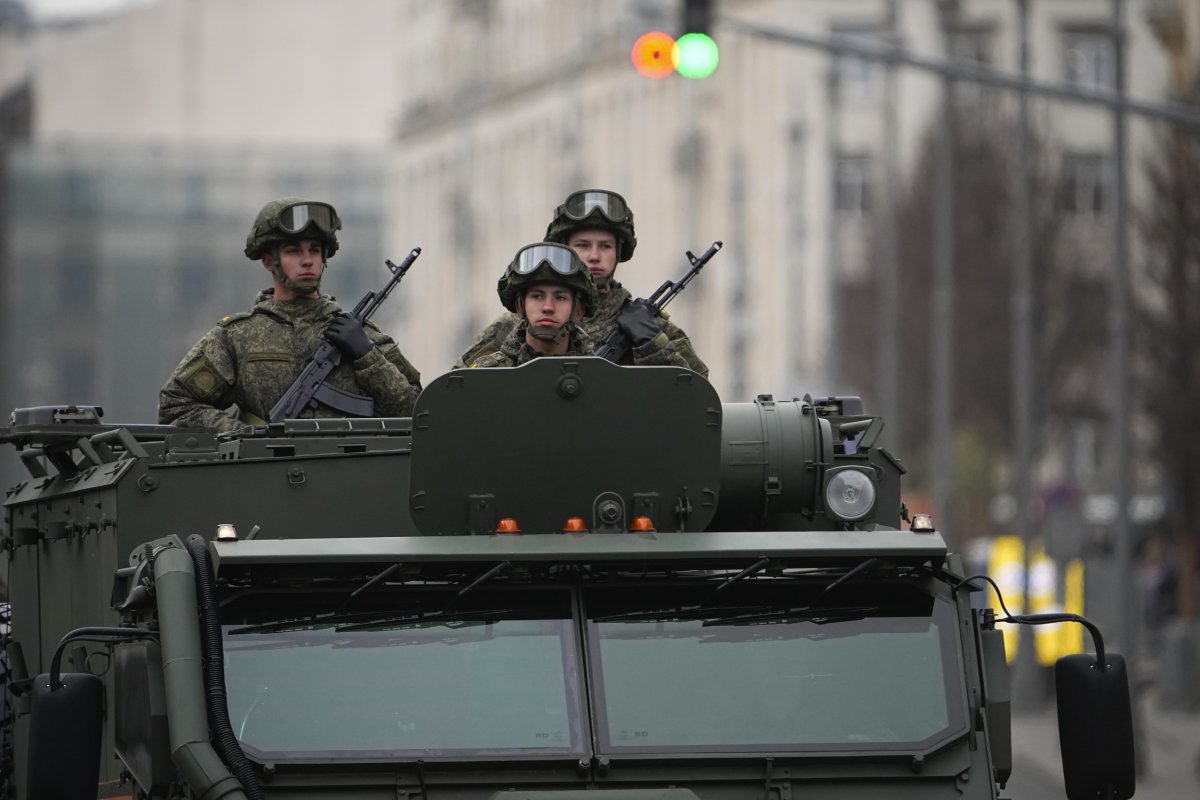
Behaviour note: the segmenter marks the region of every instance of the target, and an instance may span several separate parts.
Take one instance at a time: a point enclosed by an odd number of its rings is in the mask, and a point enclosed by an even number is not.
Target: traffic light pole
[[[963,63],[921,57],[908,53],[900,46],[818,36],[750,22],[729,16],[719,15],[715,18],[722,28],[785,44],[819,50],[835,55],[849,55],[864,59],[902,65],[960,81],[1002,88],[1038,96],[1100,106],[1147,118],[1163,120],[1200,133],[1200,112],[1178,103],[1149,103],[1128,98],[1123,92],[1083,88],[1034,80],[1026,76],[1015,76],[985,67]]]

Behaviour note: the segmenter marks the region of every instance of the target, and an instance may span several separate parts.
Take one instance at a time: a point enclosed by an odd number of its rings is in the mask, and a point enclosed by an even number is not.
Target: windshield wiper
[[[716,594],[734,583],[761,572],[770,567],[773,561],[768,558],[758,560],[735,575],[724,580],[699,604],[670,606],[626,612],[592,618],[596,622],[654,620],[702,620],[704,625],[733,624],[752,624],[758,622],[791,621],[810,621],[819,624],[857,619],[877,610],[878,606],[841,606],[821,605],[821,599],[839,585],[876,564],[880,559],[872,557],[852,567],[819,590],[811,602],[802,606],[759,605],[749,606],[708,606]]]
[[[415,626],[430,623],[449,626],[453,623],[472,623],[485,624],[512,615],[515,609],[474,609],[462,610],[448,609],[443,611],[387,616],[377,616],[370,620],[339,625],[335,628],[335,632],[347,632],[377,630]]]
[[[390,565],[358,587],[342,602],[337,611],[303,617],[244,626],[230,630],[228,634],[269,633],[286,632],[333,625],[339,631],[369,630],[387,627],[401,627],[420,623],[424,621],[439,621],[444,624],[450,621],[467,621],[475,619],[486,622],[499,616],[512,613],[512,609],[492,610],[459,610],[448,608],[433,612],[419,612],[397,615],[392,612],[369,611],[365,612],[345,612],[341,610],[359,594],[378,584],[404,565],[399,562]],[[455,600],[512,566],[511,561],[502,561],[483,573],[458,591]]]
[[[820,600],[837,587],[855,575],[864,572],[880,560],[876,557],[871,557],[854,566],[822,588],[809,603],[801,606],[771,608],[764,611],[745,614],[723,615],[718,618],[706,620],[703,625],[740,624],[751,624],[775,622],[809,622],[820,624],[857,620],[879,610],[877,605],[849,605],[837,606],[821,604]]]
[[[278,633],[334,626],[336,632],[367,630],[388,627],[403,627],[429,622],[447,623],[477,621],[484,623],[513,613],[513,609],[462,609],[445,609],[447,610],[401,614],[377,611],[346,613],[330,613],[301,618],[268,622],[231,629],[227,634],[234,635],[254,633]]]
[[[497,564],[482,574],[469,584],[458,591],[457,596],[461,597],[479,585],[487,581],[506,570],[511,566],[511,562],[506,560]]]
[[[721,625],[744,625],[772,623],[810,622],[819,625],[858,620],[877,612],[880,606],[868,605],[859,606],[809,606],[793,608],[783,608],[745,614],[723,616],[703,621],[702,626]]]
[[[254,624],[228,630],[228,635],[236,635],[254,633],[270,633],[296,631],[333,625],[353,621],[373,619],[379,617],[379,612],[364,612],[344,613],[333,612],[322,614],[318,614],[305,617]]]
[[[708,607],[702,604],[690,606],[674,606],[640,610],[614,614],[592,618],[592,622],[606,622],[660,620],[703,620],[716,616],[722,616],[727,613],[738,614],[747,614],[770,611],[772,606],[746,606]]]

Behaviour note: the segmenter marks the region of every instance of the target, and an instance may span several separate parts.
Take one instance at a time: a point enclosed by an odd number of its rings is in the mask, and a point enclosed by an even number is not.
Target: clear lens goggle
[[[544,264],[560,275],[568,276],[581,271],[584,267],[573,250],[566,246],[548,243],[542,243],[524,246],[516,255],[512,269],[513,273],[520,275],[530,275]]]
[[[602,190],[583,190],[571,194],[560,208],[559,213],[575,221],[581,221],[597,211],[614,223],[626,222],[630,214],[626,202],[622,196],[613,192]]]
[[[304,231],[310,224],[315,226],[325,234],[332,234],[341,228],[341,223],[336,211],[331,205],[321,202],[302,202],[286,206],[277,213],[274,219],[274,228],[288,234],[298,234]]]

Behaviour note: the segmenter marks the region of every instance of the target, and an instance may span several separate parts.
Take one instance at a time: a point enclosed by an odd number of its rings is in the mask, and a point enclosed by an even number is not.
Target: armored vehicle
[[[723,403],[705,379],[678,367],[618,367],[596,358],[553,358],[509,370],[458,370],[432,381],[409,419],[290,420],[232,434],[144,425],[105,424],[94,406],[19,409],[1,435],[30,474],[6,499],[12,615],[8,649],[11,741],[5,786],[19,800],[92,797],[485,800],[717,800],[811,798],[997,798],[1012,770],[1009,681],[997,613],[981,606],[987,581],[969,576],[927,516],[907,513],[900,496],[901,463],[879,444],[883,424],[851,396]],[[1130,797],[1134,791],[1129,696],[1123,662],[1094,631],[1095,652],[1065,657],[1057,669],[1064,772],[1069,797]]]

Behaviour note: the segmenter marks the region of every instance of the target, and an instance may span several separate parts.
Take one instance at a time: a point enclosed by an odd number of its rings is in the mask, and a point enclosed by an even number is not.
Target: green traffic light
[[[719,59],[718,48],[715,42],[708,36],[702,33],[688,33],[678,39],[676,43],[678,50],[678,62],[675,70],[681,75],[688,78],[698,79],[708,77],[717,67]]]

